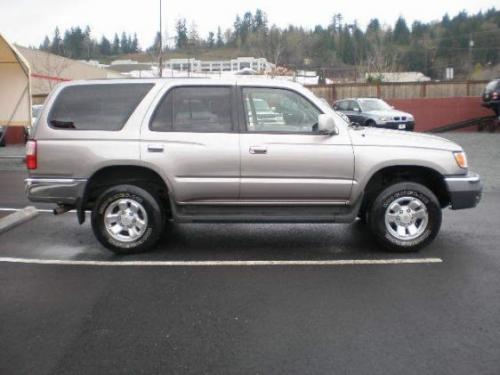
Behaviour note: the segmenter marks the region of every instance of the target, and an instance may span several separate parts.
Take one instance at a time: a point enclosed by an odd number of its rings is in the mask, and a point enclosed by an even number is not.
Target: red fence
[[[387,99],[389,103],[398,109],[413,114],[416,121],[416,131],[428,131],[435,128],[476,118],[493,115],[492,111],[481,106],[481,98],[473,97],[456,97],[454,98],[431,98],[399,99]]]

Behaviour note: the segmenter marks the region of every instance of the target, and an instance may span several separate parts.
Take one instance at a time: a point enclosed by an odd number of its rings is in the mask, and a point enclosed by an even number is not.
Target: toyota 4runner
[[[439,137],[350,125],[322,100],[301,85],[273,80],[159,80],[74,81],[60,85],[48,98],[27,145],[26,163],[29,170],[26,191],[30,201],[55,203],[57,215],[75,208],[80,223],[84,223],[86,211],[91,211],[91,224],[96,237],[105,247],[122,254],[149,250],[157,244],[168,222],[221,222],[349,223],[360,217],[381,245],[390,250],[414,251],[430,243],[440,230],[443,208],[460,209],[474,207],[480,200],[482,187],[479,176],[468,170],[466,155],[459,145]]]

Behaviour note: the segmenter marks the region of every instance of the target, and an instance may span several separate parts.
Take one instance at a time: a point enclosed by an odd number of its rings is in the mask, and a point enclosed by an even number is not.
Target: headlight
[[[461,151],[459,152],[453,152],[455,159],[460,168],[467,169],[468,167],[467,158],[465,152]]]

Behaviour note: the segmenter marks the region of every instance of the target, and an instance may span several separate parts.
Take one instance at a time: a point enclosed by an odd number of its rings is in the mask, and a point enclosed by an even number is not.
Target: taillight
[[[28,140],[26,144],[26,163],[27,169],[32,170],[37,169],[37,145],[35,140]]]
[[[495,101],[496,100],[499,98],[499,94],[498,92],[494,92],[492,95],[492,97]]]

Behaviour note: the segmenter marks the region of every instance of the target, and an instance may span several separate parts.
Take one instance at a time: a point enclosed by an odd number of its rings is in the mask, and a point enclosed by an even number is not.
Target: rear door
[[[352,184],[354,163],[352,146],[346,129],[340,129],[340,134],[331,136],[317,133],[318,116],[322,111],[300,93],[291,90],[279,88],[243,87],[241,90],[243,114],[245,126],[241,136],[241,190],[240,197],[243,202],[297,204],[344,204],[349,198]]]
[[[201,204],[209,204],[224,200],[237,200],[239,193],[239,173],[240,169],[239,136],[235,124],[234,85],[197,85],[170,87],[157,101],[146,117],[141,136],[141,158],[148,165],[154,168],[168,180],[176,201],[180,205]]]

